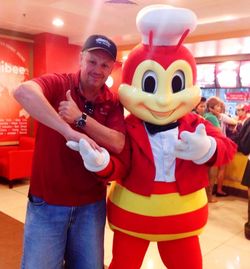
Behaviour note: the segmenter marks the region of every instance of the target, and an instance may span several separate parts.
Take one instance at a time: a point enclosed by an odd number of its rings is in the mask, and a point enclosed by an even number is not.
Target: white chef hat
[[[178,8],[166,5],[152,5],[144,8],[139,12],[136,19],[136,23],[138,30],[142,36],[142,43],[148,45],[150,38],[150,31],[153,35],[153,46],[174,46],[178,44],[184,33],[188,30],[191,32],[196,28],[197,22],[197,17],[191,10],[183,8]]]

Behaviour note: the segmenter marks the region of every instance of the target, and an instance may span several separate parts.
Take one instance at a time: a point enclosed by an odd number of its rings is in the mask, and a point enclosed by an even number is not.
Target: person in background
[[[222,100],[217,97],[213,96],[208,99],[206,103],[207,105],[207,111],[204,116],[204,118],[211,122],[213,125],[221,129],[224,134],[226,135],[226,124],[231,123],[235,123],[235,120],[231,118],[224,113],[225,109],[225,106]],[[217,202],[217,198],[216,200],[213,195],[213,190],[215,182],[217,182],[217,188],[215,193],[217,197],[222,197],[227,195],[228,194],[223,191],[223,183],[225,171],[225,166],[222,166],[218,167],[211,167],[209,171],[209,175],[210,183],[209,187],[207,189],[208,201],[211,202]]]
[[[220,124],[217,116],[215,115],[219,114],[221,109],[220,104],[220,100],[216,97],[211,97],[207,100],[206,104],[207,108],[206,109],[206,113],[204,114],[204,118],[211,122],[213,125],[219,128],[220,128]],[[218,167],[217,167],[214,166],[209,169],[209,185],[206,189],[208,200],[209,203],[214,203],[218,201],[213,195],[213,190],[215,182],[217,177],[218,171]]]
[[[32,117],[38,121],[38,125],[34,155],[32,176],[30,181],[29,198],[25,225],[24,240],[24,249],[22,263],[22,269],[69,268],[102,269],[104,253],[104,232],[106,216],[106,187],[97,176],[83,168],[81,156],[77,152],[73,151],[66,146],[67,140],[79,141],[82,137],[89,142],[92,148],[101,151],[100,145],[106,148],[112,153],[118,154],[122,151],[125,141],[125,130],[123,109],[116,97],[108,88],[105,83],[112,70],[116,59],[117,49],[113,41],[102,35],[92,35],[86,41],[80,55],[80,69],[77,73],[65,74],[47,74],[21,84],[13,93],[16,99]]]
[[[244,123],[249,117],[248,110],[249,112],[249,105],[247,104],[238,104],[236,108],[236,117],[234,117],[235,122],[236,120],[236,125],[235,123],[231,124],[227,124],[226,133],[226,135],[234,141],[236,140]]]
[[[245,120],[245,121],[242,128],[239,133],[236,140],[235,141],[238,145],[238,151],[243,153],[244,155],[248,155],[248,160],[243,176],[241,184],[247,187],[248,189],[248,219],[244,226],[245,230],[245,237],[250,240],[250,118],[249,118]]]
[[[237,124],[237,120],[229,116],[225,113],[226,110],[225,103],[221,100],[220,107],[221,107],[220,111],[221,112],[217,114],[215,111],[215,114],[218,118],[220,125],[220,127],[224,135],[227,136],[227,132],[228,126],[236,125]],[[225,175],[225,166],[221,166],[219,167],[218,168],[217,181],[216,196],[218,197],[222,197],[227,196],[227,192],[226,194],[223,190],[223,183]]]
[[[235,140],[235,136],[236,138],[238,133],[237,126],[237,120],[234,118],[236,122],[236,124],[227,124],[226,131],[226,136],[230,138],[230,139],[234,141]]]
[[[204,117],[204,116],[206,109],[206,99],[205,97],[201,97],[201,99],[199,103],[195,108],[193,111],[195,113],[203,117]]]
[[[236,119],[231,117],[225,113],[226,109],[225,104],[221,99],[221,111],[218,115],[218,117],[220,124],[222,132],[226,135],[227,135],[227,132],[226,131],[228,127],[228,125],[236,126],[237,125],[237,121]]]
[[[214,96],[213,96],[209,98],[206,103],[206,111],[204,115],[204,118],[211,122],[213,125],[219,128],[220,128],[220,123],[218,118],[220,113],[221,113],[221,101],[218,97]]]
[[[236,118],[239,126],[239,124],[241,125],[239,129],[242,127],[245,121],[248,117],[248,113],[247,115],[248,109],[248,105],[244,103],[243,103],[236,105]]]

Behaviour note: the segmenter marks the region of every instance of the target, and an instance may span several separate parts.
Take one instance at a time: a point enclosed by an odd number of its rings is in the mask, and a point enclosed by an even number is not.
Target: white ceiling
[[[118,46],[137,44],[140,40],[135,24],[136,15],[140,9],[147,5],[156,4],[165,4],[192,9],[196,14],[198,18],[198,26],[191,36],[194,37],[220,34],[224,33],[228,34],[234,32],[249,31],[250,25],[250,4],[249,0],[173,0],[166,1],[160,0],[112,0],[108,1],[102,0],[63,0],[59,1],[47,0],[0,0],[0,28],[31,34],[46,32],[67,36],[71,44],[81,45],[85,39],[89,34],[98,33],[107,35],[115,41]],[[63,28],[56,28],[51,24],[53,17],[60,17],[65,23]]]

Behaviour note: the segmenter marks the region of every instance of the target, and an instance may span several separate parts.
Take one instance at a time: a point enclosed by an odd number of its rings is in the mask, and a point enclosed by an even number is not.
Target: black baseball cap
[[[92,35],[88,37],[83,46],[82,51],[90,51],[94,50],[99,49],[105,50],[111,56],[114,61],[116,61],[117,52],[117,48],[114,42],[105,36],[103,35]]]

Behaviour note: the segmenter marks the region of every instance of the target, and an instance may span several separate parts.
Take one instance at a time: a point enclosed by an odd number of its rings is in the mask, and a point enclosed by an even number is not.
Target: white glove
[[[106,168],[109,163],[110,159],[110,156],[108,152],[105,148],[101,148],[102,151],[100,153],[98,150],[94,150],[85,139],[80,139],[79,143],[78,143],[74,141],[69,141],[65,144],[73,150],[78,151],[79,151],[81,156],[83,160],[84,165],[86,169],[92,172],[98,172]]]
[[[180,135],[181,139],[176,141],[174,152],[174,153],[177,159],[178,158],[186,160],[191,160],[195,163],[197,164],[201,164],[205,163],[212,157],[216,150],[217,145],[216,141],[213,137],[209,136],[207,136],[204,124],[199,124],[196,129],[194,133],[189,132],[187,131],[183,131]]]

